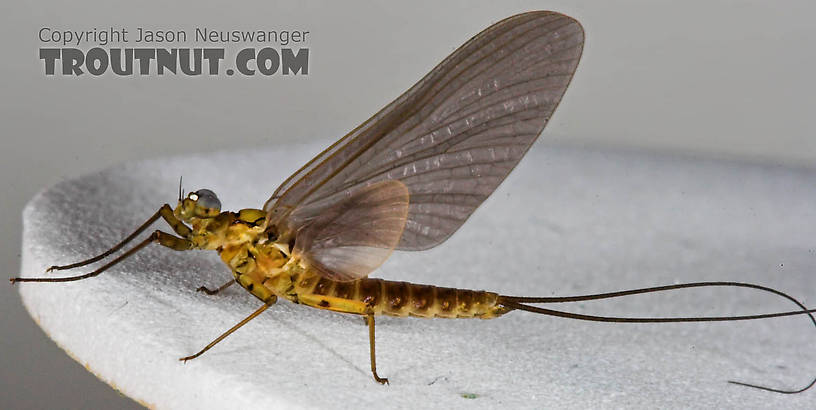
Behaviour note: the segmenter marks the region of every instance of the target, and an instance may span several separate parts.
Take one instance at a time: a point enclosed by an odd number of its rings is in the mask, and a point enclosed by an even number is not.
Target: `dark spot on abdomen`
[[[357,297],[369,306],[376,306],[382,298],[382,280],[378,279],[363,279],[359,282],[359,291]]]
[[[388,311],[396,314],[401,313],[403,307],[407,305],[410,297],[408,288],[409,284],[402,282],[386,282],[384,298],[387,302],[386,308]]]
[[[336,282],[334,289],[334,296],[343,299],[353,299],[354,297],[355,283],[352,281],[348,281],[346,282]]]
[[[325,278],[320,278],[314,288],[313,293],[317,295],[327,295],[333,290],[333,286],[335,282],[329,279]]]
[[[451,312],[455,308],[456,304],[456,290],[451,288],[436,288],[436,299],[439,303],[439,307],[441,312]]]
[[[473,304],[473,292],[469,290],[461,290],[461,289],[457,291],[457,297],[458,309],[460,314],[467,314],[471,311]]]
[[[427,285],[411,285],[411,307],[413,312],[420,313],[426,312],[434,301],[434,287]]]

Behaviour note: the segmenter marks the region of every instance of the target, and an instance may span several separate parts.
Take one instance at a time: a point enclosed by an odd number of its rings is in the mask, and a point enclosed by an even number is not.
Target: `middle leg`
[[[204,286],[201,286],[195,290],[198,292],[203,292],[209,295],[214,295],[220,292],[237,282],[233,279],[232,279],[220,286],[216,289],[212,290]]]
[[[273,297],[272,299],[266,302],[257,310],[234,326],[222,334],[198,352],[192,355],[180,358],[179,360],[185,362],[194,359],[198,357],[235,331],[259,315],[269,307],[276,302],[277,298]]]

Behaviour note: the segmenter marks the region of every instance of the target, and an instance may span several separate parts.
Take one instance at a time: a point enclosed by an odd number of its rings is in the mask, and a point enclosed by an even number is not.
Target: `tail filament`
[[[788,294],[772,288],[754,284],[738,282],[694,282],[687,283],[595,294],[559,297],[537,297],[499,296],[498,303],[511,310],[522,310],[535,313],[572,319],[601,322],[626,323],[667,323],[690,322],[711,322],[751,320],[807,314],[812,322],[816,327],[815,309],[809,309],[802,303]],[[738,287],[755,289],[775,294],[789,300],[798,306],[802,310],[751,315],[736,316],[666,317],[622,317],[587,315],[532,306],[528,304],[564,303],[604,299],[696,287]],[[795,394],[803,392],[816,385],[816,377],[809,384],[802,388],[793,390],[779,389],[736,381],[728,381],[729,383],[783,394]]]

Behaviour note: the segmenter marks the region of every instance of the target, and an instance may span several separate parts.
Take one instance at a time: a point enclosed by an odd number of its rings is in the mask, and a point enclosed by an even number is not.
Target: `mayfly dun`
[[[787,294],[761,285],[735,282],[696,282],[591,295],[564,297],[522,297],[501,295],[494,292],[447,288],[368,278],[395,250],[418,251],[435,247],[451,236],[511,172],[537,138],[556,109],[578,65],[584,44],[584,32],[578,21],[556,12],[540,11],[518,14],[496,23],[469,40],[402,95],[287,178],[260,209],[222,211],[217,194],[205,188],[185,195],[180,187],[176,208],[166,203],[138,229],[112,248],[93,258],[63,266],[52,266],[48,271],[73,269],[103,260],[124,247],[161,217],[176,234],[157,230],[131,248],[90,273],[67,277],[12,278],[11,282],[68,282],[94,277],[154,242],[174,250],[216,250],[232,272],[234,278],[215,289],[197,289],[213,295],[237,282],[263,303],[258,309],[196,353],[179,359],[187,361],[198,357],[281,299],[316,308],[363,316],[368,324],[371,372],[376,382],[387,383],[387,379],[377,374],[375,356],[375,316],[493,319],[515,310],[582,320],[625,323],[651,323],[747,320],[807,314],[816,325],[811,310]],[[705,317],[617,317],[582,315],[531,305],[591,300],[687,288],[720,286],[750,288],[775,294],[794,302],[800,310],[741,316]],[[781,390],[738,382],[733,383],[789,394],[807,389]]]

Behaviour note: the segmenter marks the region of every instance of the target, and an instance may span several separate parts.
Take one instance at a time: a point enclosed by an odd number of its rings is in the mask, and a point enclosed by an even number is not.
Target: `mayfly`
[[[514,310],[592,321],[635,323],[654,323],[744,320],[806,314],[814,312],[786,294],[764,286],[732,282],[700,282],[573,297],[514,297],[492,292],[447,288],[368,278],[394,250],[417,251],[435,247],[452,235],[499,185],[523,157],[552,116],[577,68],[584,44],[584,30],[576,20],[555,12],[541,11],[515,15],[494,24],[460,47],[405,93],[291,175],[260,209],[243,209],[237,212],[223,211],[216,193],[203,189],[184,195],[180,185],[176,208],[166,204],[133,233],[101,255],[65,266],[52,266],[49,271],[77,268],[102,260],[125,246],[161,217],[176,234],[157,230],[137,245],[88,274],[58,278],[12,278],[13,282],[66,282],[94,277],[154,242],[174,250],[215,250],[231,270],[234,278],[214,290],[202,287],[197,290],[214,295],[236,282],[262,302],[261,307],[193,355],[179,359],[185,361],[195,359],[282,298],[311,307],[364,316],[368,325],[371,373],[377,382],[386,383],[387,379],[377,374],[375,358],[375,315],[451,318],[495,318]],[[707,286],[747,287],[777,294],[797,304],[801,310],[746,316],[713,317],[631,318],[583,315],[542,308],[531,304],[599,299],[684,288]],[[773,391],[795,392],[741,384]]]

